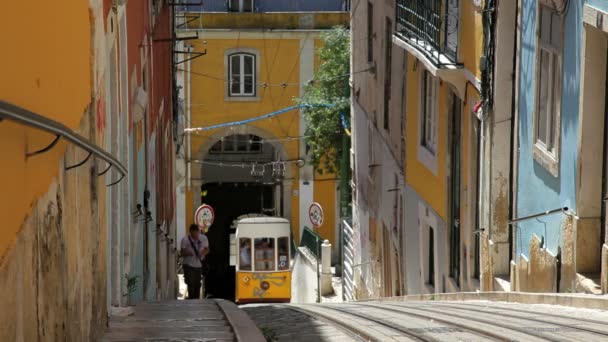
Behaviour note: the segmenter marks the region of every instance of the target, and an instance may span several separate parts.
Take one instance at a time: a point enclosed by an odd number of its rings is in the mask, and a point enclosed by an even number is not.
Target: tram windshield
[[[255,256],[255,271],[275,271],[275,238],[256,238],[254,246]]]

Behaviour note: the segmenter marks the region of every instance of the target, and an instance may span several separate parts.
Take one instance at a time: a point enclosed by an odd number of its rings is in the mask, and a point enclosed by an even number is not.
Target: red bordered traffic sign
[[[208,228],[213,224],[214,218],[214,212],[213,208],[209,205],[205,204],[202,204],[196,211],[194,220],[196,224],[200,227],[204,228]]]
[[[322,207],[319,203],[315,202],[313,202],[309,208],[309,216],[311,223],[314,227],[318,227],[322,226],[323,222],[323,211]]]

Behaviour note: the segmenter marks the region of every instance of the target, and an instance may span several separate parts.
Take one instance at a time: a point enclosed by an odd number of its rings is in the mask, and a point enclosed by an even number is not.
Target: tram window
[[[289,264],[289,238],[287,237],[281,237],[279,238],[278,239],[278,269],[281,270],[288,270],[290,265]]]
[[[252,267],[251,258],[251,239],[247,238],[241,238],[239,241],[240,250],[239,251],[239,270],[251,271]]]
[[[275,253],[274,238],[256,238],[254,247],[255,255],[255,271],[275,271]]]
[[[236,145],[237,143],[236,150],[239,152],[246,152],[248,148],[249,142],[249,136],[243,135],[239,135],[237,136]]]

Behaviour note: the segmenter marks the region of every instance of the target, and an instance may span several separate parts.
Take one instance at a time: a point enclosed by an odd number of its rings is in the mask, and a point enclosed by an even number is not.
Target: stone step
[[[509,292],[511,291],[511,285],[510,278],[507,274],[503,276],[496,276],[494,279],[494,290],[496,291]]]
[[[601,289],[601,275],[598,273],[582,273],[584,274],[577,273],[576,288],[576,292],[581,292],[589,294],[595,294],[599,295],[602,294]]]

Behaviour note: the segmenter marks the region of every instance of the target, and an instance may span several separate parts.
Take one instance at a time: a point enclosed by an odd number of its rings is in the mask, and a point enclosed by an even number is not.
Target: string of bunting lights
[[[217,129],[247,124],[253,122],[270,118],[293,110],[305,108],[324,107],[328,108],[336,106],[333,104],[300,104],[293,106],[287,107],[277,111],[262,115],[262,116],[247,119],[243,120],[223,123],[205,127],[185,128],[183,133],[188,133],[206,131]]]
[[[304,166],[305,162],[303,159],[291,160],[287,160],[283,161],[281,160],[264,163],[250,162],[241,163],[237,162],[233,162],[211,161],[191,159],[190,162],[200,164],[221,167],[228,167],[245,169],[250,168],[252,177],[261,178],[266,174],[266,168],[270,166],[272,167],[272,175],[277,178],[282,178],[285,174],[287,164],[295,164],[299,166]]]

